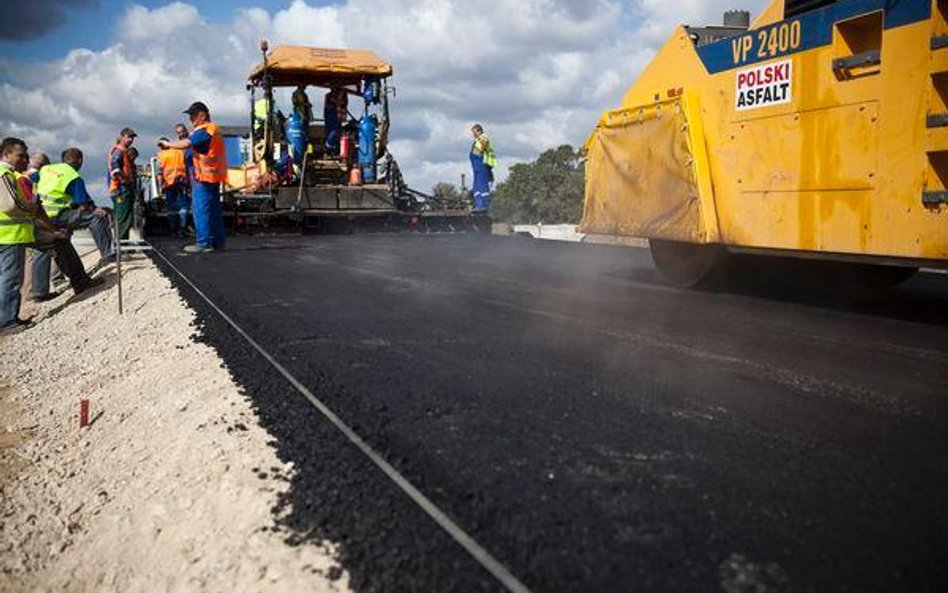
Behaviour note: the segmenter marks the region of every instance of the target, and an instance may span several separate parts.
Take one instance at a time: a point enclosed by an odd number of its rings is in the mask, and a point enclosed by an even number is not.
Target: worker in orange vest
[[[188,138],[173,142],[159,141],[159,149],[193,149],[192,207],[196,234],[196,244],[184,247],[187,253],[207,253],[224,247],[226,239],[223,219],[220,188],[227,178],[227,159],[223,137],[217,125],[211,121],[208,107],[202,102],[194,102],[183,112],[189,115],[193,130]]]
[[[165,199],[169,229],[173,236],[184,236],[187,226],[187,217],[189,208],[188,187],[188,171],[186,166],[185,151],[181,149],[170,148],[161,150],[156,154],[160,167],[156,177]],[[169,142],[169,138],[163,137],[159,141]]]
[[[127,239],[133,220],[136,176],[133,161],[128,152],[137,135],[132,128],[127,127],[122,129],[116,142],[109,152],[108,164],[109,178],[109,191],[113,202],[114,212],[118,227],[119,239]]]

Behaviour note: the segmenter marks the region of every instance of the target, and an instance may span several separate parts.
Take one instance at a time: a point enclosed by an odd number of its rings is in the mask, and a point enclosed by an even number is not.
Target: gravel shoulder
[[[348,575],[339,568],[336,546],[329,542],[287,543],[291,534],[279,526],[275,509],[296,473],[293,464],[280,461],[267,431],[260,427],[250,400],[235,383],[214,350],[196,336],[195,315],[180,298],[177,291],[145,256],[133,256],[123,264],[125,315],[118,317],[114,266],[102,271],[107,284],[83,296],[68,293],[41,305],[25,303],[23,314],[36,314],[37,326],[0,341],[0,591],[230,591],[349,591]],[[78,428],[79,400],[90,399],[92,426]],[[292,512],[282,504],[279,514]]]

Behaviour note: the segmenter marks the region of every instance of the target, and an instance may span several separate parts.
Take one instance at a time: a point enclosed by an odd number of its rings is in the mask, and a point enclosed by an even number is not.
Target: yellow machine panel
[[[587,188],[582,232],[633,236],[697,245],[719,245],[731,250],[778,250],[784,253],[911,266],[948,266],[948,1],[928,0],[804,0],[797,2],[778,0],[749,28],[718,28],[712,38],[702,30],[679,27],[624,97],[621,108],[604,114],[587,143]]]
[[[702,217],[692,143],[681,104],[665,102],[643,109],[610,113],[593,140],[597,153],[602,157],[588,163],[587,174],[592,183],[602,183],[591,188],[585,209],[584,226],[587,232],[601,234],[656,237],[705,242],[707,230]],[[638,200],[637,195],[656,193],[666,196],[665,200]]]

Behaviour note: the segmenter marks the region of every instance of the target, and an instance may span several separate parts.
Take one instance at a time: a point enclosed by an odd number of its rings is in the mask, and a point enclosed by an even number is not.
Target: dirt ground
[[[348,591],[348,576],[339,569],[333,544],[291,546],[285,541],[288,534],[276,527],[272,509],[294,474],[293,465],[279,461],[266,431],[258,426],[253,409],[213,350],[194,339],[194,315],[147,257],[138,254],[125,262],[123,279],[125,314],[118,316],[114,265],[100,271],[106,285],[77,297],[70,291],[45,304],[24,303],[23,315],[35,314],[36,326],[0,342],[0,592],[99,592],[212,591],[245,592]],[[78,428],[80,399],[90,400],[92,426]]]

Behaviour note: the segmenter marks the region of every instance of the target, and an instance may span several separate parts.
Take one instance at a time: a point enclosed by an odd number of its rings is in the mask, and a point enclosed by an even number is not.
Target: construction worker
[[[189,182],[193,175],[193,148],[189,148],[184,151],[185,161],[187,172],[186,180]],[[189,137],[189,133],[187,127],[183,124],[176,124],[175,130],[178,140],[183,140]],[[190,185],[188,182],[188,198],[190,201]]]
[[[184,111],[188,116],[194,129],[188,138],[174,142],[163,141],[158,143],[161,149],[193,149],[192,207],[196,233],[196,244],[186,246],[185,251],[189,253],[207,253],[224,247],[226,239],[223,219],[220,186],[227,178],[227,160],[223,137],[217,125],[211,121],[208,107],[202,102],[194,102]]]
[[[27,169],[26,174],[34,186],[38,183],[41,169],[45,166],[50,164],[50,159],[44,152],[38,152],[31,155],[29,168]]]
[[[496,163],[493,147],[481,124],[473,124],[471,131],[474,139],[469,156],[473,172],[472,190],[473,194],[473,211],[478,212],[484,212],[490,209],[491,201],[491,184],[493,180],[493,169]]]
[[[339,86],[332,86],[330,91],[324,96],[324,123],[326,131],[325,149],[327,153],[334,155],[338,154],[343,125],[348,121],[348,95],[346,89]]]
[[[269,118],[270,108],[270,101],[265,97],[263,97],[254,101],[253,108],[253,131],[256,139],[263,139],[264,129]]]
[[[26,195],[18,181],[17,170],[24,161],[28,162],[27,147],[22,140],[15,138],[5,138],[0,145],[0,335],[7,335],[18,332],[31,325],[31,321],[19,318],[21,296],[20,289],[25,266],[25,249],[35,240],[33,217]]]
[[[189,208],[188,185],[189,174],[184,150],[171,148],[172,149],[160,149],[157,155],[159,166],[157,180],[164,197],[166,206],[169,231],[173,236],[184,236],[187,225],[187,216]],[[162,137],[158,142],[169,142],[168,138]]]
[[[134,164],[128,153],[137,135],[133,129],[127,127],[122,129],[118,138],[109,153],[108,163],[109,177],[109,190],[118,227],[118,239],[127,239],[129,231],[132,225],[135,199],[135,177]]]
[[[140,198],[140,192],[137,159],[139,155],[138,149],[133,146],[128,148],[127,154],[131,165],[131,174],[133,194],[137,200]]]
[[[30,163],[25,175],[31,185],[30,189],[32,194],[33,189],[39,183],[40,171],[43,167],[50,164],[51,162],[47,154],[43,152],[30,153]],[[62,275],[59,269],[53,265],[51,277],[54,282],[62,279]]]
[[[25,265],[25,251],[27,246],[43,251],[54,251],[57,263],[70,280],[74,290],[77,294],[91,287],[102,283],[102,279],[92,279],[86,274],[78,255],[69,240],[67,232],[56,228],[49,220],[37,201],[29,194],[30,186],[24,174],[29,162],[28,149],[24,141],[18,138],[7,137],[0,142],[0,335],[9,335],[32,325],[31,321],[18,318],[21,302],[20,291]]]
[[[309,124],[313,120],[312,105],[305,91],[305,85],[299,85],[292,95],[292,101],[293,109],[303,123],[305,130],[308,130]]]
[[[68,148],[61,153],[62,163],[46,165],[40,171],[39,181],[34,189],[47,216],[53,224],[60,228],[72,230],[88,228],[95,242],[103,261],[109,261],[115,256],[107,212],[103,209],[97,206],[87,192],[84,180],[79,173],[84,159],[82,151],[77,148]],[[31,299],[38,301],[43,301],[53,297],[49,291],[51,256],[49,252],[36,251],[32,257],[32,272]]]

